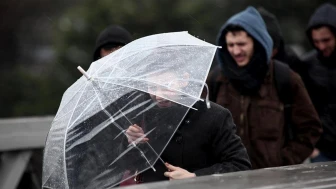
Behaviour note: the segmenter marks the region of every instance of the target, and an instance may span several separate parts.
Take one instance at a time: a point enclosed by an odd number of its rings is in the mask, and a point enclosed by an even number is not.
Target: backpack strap
[[[288,65],[279,61],[275,60],[274,61],[274,76],[276,89],[277,89],[280,100],[284,103],[285,106],[290,106],[292,103],[292,96],[290,80],[290,69]]]
[[[288,65],[279,61],[275,60],[274,61],[274,76],[275,84],[278,94],[280,101],[283,102],[284,106],[285,125],[286,129],[286,134],[289,140],[292,140],[294,137],[294,133],[291,121],[292,119],[291,115],[292,113],[293,93],[291,88],[290,75],[290,71],[291,71]]]

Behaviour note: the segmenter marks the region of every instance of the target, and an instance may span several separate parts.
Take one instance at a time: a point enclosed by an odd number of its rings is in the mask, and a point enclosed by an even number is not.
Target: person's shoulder
[[[229,112],[228,109],[227,109],[220,105],[214,102],[210,101],[209,100],[210,104],[210,108],[208,108],[206,104],[205,99],[203,99],[201,100],[196,102],[194,106],[193,107],[198,110],[196,111],[202,112],[213,113],[217,114],[218,113],[227,113]]]
[[[209,74],[207,78],[207,82],[215,82],[217,78],[221,75],[221,69],[219,65],[216,65],[215,67],[211,69]]]
[[[228,78],[223,74],[222,69],[218,64],[217,66],[212,69],[209,74],[207,78],[206,83],[210,84],[215,83],[224,83],[228,82]]]
[[[290,72],[288,73],[290,73],[290,77],[292,82],[299,82],[301,80],[301,76],[296,72],[291,69],[290,68]]]
[[[227,129],[231,129],[236,126],[235,125],[233,122],[233,120],[231,112],[226,108],[220,105],[213,102],[210,102],[211,109],[208,109],[208,113],[205,115],[212,115],[208,117],[212,117],[213,120],[212,125],[213,127],[221,130],[223,128]]]
[[[210,106],[211,106],[209,110],[208,111],[212,112],[210,113],[218,114],[220,116],[226,117],[227,115],[231,115],[230,111],[226,108],[214,102],[210,102]]]
[[[290,83],[291,91],[294,95],[295,94],[301,90],[306,90],[306,88],[303,81],[302,77],[296,72],[292,70],[290,70]]]

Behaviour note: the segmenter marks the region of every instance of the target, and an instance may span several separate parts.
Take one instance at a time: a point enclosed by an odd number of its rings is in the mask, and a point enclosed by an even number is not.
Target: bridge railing
[[[49,131],[53,117],[54,116],[47,116],[45,117],[15,118],[7,119],[0,119],[0,189],[16,189],[18,186],[24,173],[28,172],[31,182],[33,189],[41,188],[42,153],[41,152],[45,144],[46,137]],[[37,155],[34,153],[40,153]]]

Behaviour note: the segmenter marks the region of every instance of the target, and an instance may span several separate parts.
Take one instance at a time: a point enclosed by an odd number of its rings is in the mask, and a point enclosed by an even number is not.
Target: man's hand
[[[164,173],[164,176],[169,177],[170,180],[181,179],[183,179],[195,177],[197,176],[193,173],[191,173],[186,170],[179,167],[176,167],[167,163],[165,164],[166,166],[169,171]]]
[[[130,143],[131,143],[135,141],[140,142],[146,142],[150,139],[146,138],[145,139],[145,135],[144,132],[140,126],[139,128],[139,126],[135,124],[130,126],[129,127],[126,132],[129,144]],[[141,138],[142,138],[140,141],[136,141]]]
[[[310,158],[316,158],[320,153],[320,151],[316,148],[315,148],[310,156]]]

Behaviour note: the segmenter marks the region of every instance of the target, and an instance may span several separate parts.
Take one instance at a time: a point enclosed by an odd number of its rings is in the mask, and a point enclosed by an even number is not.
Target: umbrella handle
[[[209,97],[209,89],[207,84],[205,82],[204,85],[206,87],[207,93],[205,101],[206,101],[207,108],[210,109],[211,107]]]
[[[77,69],[89,80],[91,79],[91,75],[90,77],[87,73],[82,67],[78,66]]]

